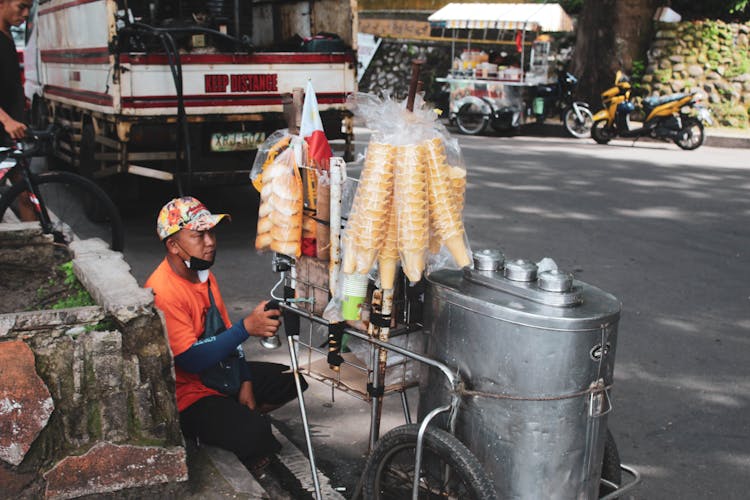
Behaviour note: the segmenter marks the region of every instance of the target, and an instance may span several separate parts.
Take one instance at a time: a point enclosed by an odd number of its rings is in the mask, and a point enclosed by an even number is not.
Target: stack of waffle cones
[[[393,289],[399,258],[406,275],[412,282],[419,281],[425,268],[428,250],[437,253],[444,244],[459,266],[463,267],[470,264],[469,252],[466,245],[461,213],[463,208],[466,183],[466,170],[448,165],[442,140],[436,138],[416,144],[397,146],[372,142],[368,149],[363,170],[344,238],[343,272],[363,274],[368,273],[377,256],[382,289]]]
[[[391,202],[394,178],[393,169],[394,147],[386,144],[372,142],[369,146],[359,184],[355,197],[343,241],[344,252],[342,266],[345,273],[367,274],[374,263],[385,237],[389,209]]]
[[[282,254],[297,257],[301,254],[301,247],[303,200],[302,184],[298,172],[286,159],[286,152],[265,169],[263,173],[256,242],[256,248],[260,250],[269,249]]]

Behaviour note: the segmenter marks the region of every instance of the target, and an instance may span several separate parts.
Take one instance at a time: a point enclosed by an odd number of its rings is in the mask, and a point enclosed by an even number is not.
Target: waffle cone
[[[382,289],[393,289],[394,287],[397,268],[398,260],[396,259],[386,259],[380,256],[378,260],[381,285]]]
[[[470,265],[471,261],[469,254],[462,235],[457,235],[449,238],[444,242],[449,251],[460,268],[461,267],[465,267]]]

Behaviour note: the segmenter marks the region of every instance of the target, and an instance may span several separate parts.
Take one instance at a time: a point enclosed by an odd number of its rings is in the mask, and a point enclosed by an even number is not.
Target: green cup
[[[345,320],[356,320],[360,319],[361,307],[366,297],[369,280],[367,274],[345,274],[342,286],[343,290],[342,311],[342,315]]]

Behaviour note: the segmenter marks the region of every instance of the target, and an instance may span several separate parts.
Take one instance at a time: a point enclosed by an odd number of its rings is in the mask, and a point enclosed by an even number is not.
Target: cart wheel
[[[494,486],[473,454],[456,438],[444,430],[428,427],[424,436],[419,498],[446,498],[483,500],[496,498]],[[414,473],[414,465],[419,424],[410,424],[395,428],[379,440],[367,461],[363,475],[363,498],[367,500],[384,499],[411,498]]]
[[[621,464],[615,440],[610,430],[608,428],[605,444],[601,478],[617,485],[621,485],[622,479],[622,472],[620,466]],[[602,497],[614,491],[614,489],[607,485],[602,483],[599,490],[599,496]]]
[[[482,133],[486,129],[489,122],[489,117],[485,112],[480,105],[474,102],[466,102],[459,110],[456,117],[456,123],[458,127],[464,134],[475,135]]]

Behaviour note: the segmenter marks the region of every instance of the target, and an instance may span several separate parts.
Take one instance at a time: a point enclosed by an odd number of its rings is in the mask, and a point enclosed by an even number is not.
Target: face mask
[[[215,260],[215,252],[214,254],[214,259],[209,261],[190,255],[190,260],[183,260],[187,268],[197,271],[198,275],[202,282],[205,282],[208,276],[208,270],[213,264]],[[188,252],[177,243],[177,244],[185,253],[189,253]],[[200,277],[205,274],[205,278]]]
[[[204,260],[190,255],[190,260],[185,262],[187,268],[197,271],[205,271],[209,269],[213,265],[215,258],[210,261]]]

